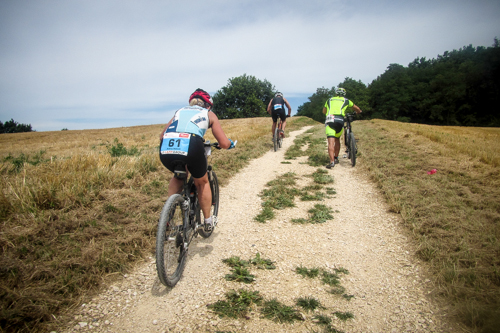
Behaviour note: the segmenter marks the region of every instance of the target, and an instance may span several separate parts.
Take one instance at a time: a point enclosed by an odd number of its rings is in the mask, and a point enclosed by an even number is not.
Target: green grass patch
[[[225,259],[222,260],[223,262],[224,263],[231,267],[247,267],[249,264],[249,262],[241,259],[240,258],[239,256],[232,256],[232,257]]]
[[[328,187],[326,188],[326,192],[328,195],[332,195],[337,194],[336,190],[333,188]]]
[[[336,286],[340,284],[340,278],[336,273],[326,272],[328,271],[323,271],[322,274],[322,282],[325,284],[332,286]]]
[[[240,282],[247,283],[247,284],[251,283],[255,280],[255,276],[251,274],[250,274],[249,270],[246,267],[236,266],[232,268],[232,273],[228,274],[225,275],[225,279],[229,281]]]
[[[256,253],[255,257],[249,260],[243,260],[237,256],[233,256],[228,258],[221,261],[230,267],[231,267],[231,273],[225,275],[225,279],[229,281],[248,283],[252,283],[255,279],[255,275],[251,274],[249,270],[250,267],[255,267],[259,269],[274,269],[276,268],[273,261],[261,257],[260,253]]]
[[[250,262],[251,264],[255,266],[259,269],[274,269],[277,267],[273,264],[275,263],[269,259],[265,259],[260,256],[260,253],[257,253],[255,257],[256,258],[251,259]]]
[[[321,305],[320,301],[313,297],[301,297],[297,299],[296,304],[308,312],[313,311],[317,309],[323,309],[325,308]]]
[[[345,292],[345,288],[342,286],[337,286],[333,288],[329,291],[332,294],[339,295],[343,294]]]
[[[308,211],[311,215],[309,219],[311,223],[323,223],[329,220],[333,219],[333,215],[330,214],[334,211],[329,207],[320,204],[316,204],[313,208]]]
[[[323,129],[325,127],[321,125],[315,125],[312,129],[307,131],[295,139],[293,145],[289,148],[285,154],[285,159],[294,159],[301,156],[308,156],[307,164],[313,166],[324,166],[330,161],[327,152],[327,146]]]
[[[354,315],[350,312],[341,312],[337,311],[333,313],[336,317],[343,321],[354,318]]]
[[[300,198],[301,201],[321,201],[328,196],[325,195],[327,194],[318,191],[312,194],[306,193],[303,194]]]
[[[22,153],[17,156],[14,156],[10,153],[3,158],[3,162],[7,162],[12,164],[12,168],[8,171],[13,172],[19,172],[23,169],[25,164],[30,164],[28,165],[36,166],[42,163],[50,161],[50,158],[43,158],[46,152],[45,150],[41,150],[36,153],[32,155]]]
[[[291,323],[297,320],[303,320],[302,316],[301,316],[297,310],[292,307],[285,305],[281,303],[275,299],[269,301],[265,301],[261,310],[261,314],[266,318],[281,323]]]
[[[292,221],[293,223],[302,224],[308,223],[308,220],[304,218],[299,218],[295,219],[292,219]]]
[[[309,269],[305,267],[299,266],[301,267],[296,267],[295,272],[298,274],[308,278],[314,278],[318,276],[320,271],[319,268],[315,268]]]
[[[274,209],[282,209],[295,206],[294,198],[300,194],[299,190],[295,188],[296,182],[296,175],[293,173],[286,173],[267,183],[266,185],[268,188],[264,189],[260,194],[261,198],[264,200],[262,204],[262,210],[254,219],[259,222],[263,223],[274,218]]]
[[[255,220],[261,223],[264,223],[269,220],[273,219],[275,215],[274,211],[271,207],[267,206],[264,206],[262,210],[254,219]]]
[[[316,324],[321,325],[325,325],[323,326],[330,325],[332,321],[332,320],[330,317],[323,315],[317,315],[313,317],[313,320]]]
[[[116,137],[114,140],[114,145],[108,146],[108,151],[112,157],[129,156],[134,156],[139,154],[138,148],[135,146],[132,147],[127,149]]]
[[[242,318],[246,317],[250,308],[251,308],[253,304],[259,305],[262,301],[262,297],[260,296],[259,291],[248,291],[243,289],[237,290],[239,291],[231,290],[225,294],[226,300],[220,300],[215,303],[206,306],[220,316],[218,317]]]
[[[324,185],[329,184],[333,184],[334,180],[332,176],[327,173],[329,172],[323,169],[318,169],[311,175],[315,183]]]

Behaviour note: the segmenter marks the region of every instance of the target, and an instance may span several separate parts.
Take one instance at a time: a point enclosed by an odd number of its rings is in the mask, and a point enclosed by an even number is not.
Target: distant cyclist
[[[204,141],[203,137],[207,129],[211,128],[213,134],[218,143],[221,148],[230,149],[234,147],[233,141],[227,138],[221,126],[217,116],[211,110],[213,103],[212,99],[208,93],[201,89],[197,89],[189,98],[189,106],[180,109],[176,111],[173,117],[164,128],[160,136],[160,159],[163,165],[169,170],[173,172],[178,161],[185,163],[188,171],[192,174],[198,194],[198,199],[205,218],[205,228],[210,231],[214,224],[211,214],[211,207],[212,197],[207,172],[207,160],[205,154]],[[168,196],[181,192],[183,185],[183,180],[172,177],[169,183],[168,192]]]
[[[274,97],[269,103],[267,108],[267,112],[271,115],[273,120],[272,131],[272,135],[274,136],[275,129],[277,125],[277,120],[279,116],[282,121],[282,131],[283,131],[282,135],[284,138],[284,132],[286,124],[285,104],[288,109],[288,116],[291,117],[291,107],[289,103],[283,96],[282,92],[277,92]]]
[[[351,101],[345,97],[347,91],[343,88],[337,88],[335,92],[335,96],[327,100],[323,109],[323,113],[326,114],[325,126],[328,143],[328,152],[330,159],[330,163],[325,167],[330,169],[339,163],[338,157],[340,150],[340,138],[343,132],[343,129],[345,112],[348,107],[352,107],[358,115],[363,111]]]

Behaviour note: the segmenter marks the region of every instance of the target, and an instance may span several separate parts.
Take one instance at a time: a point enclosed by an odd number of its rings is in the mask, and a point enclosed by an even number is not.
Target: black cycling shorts
[[[174,154],[160,154],[160,159],[163,165],[169,170],[173,172],[176,165],[180,163],[186,165],[188,170],[194,178],[202,178],[206,174],[207,170],[207,160],[205,154],[204,142],[202,137],[193,134],[191,137],[187,156],[180,155]],[[161,148],[161,142],[160,145]]]
[[[286,119],[286,114],[284,109],[277,109],[272,111],[272,116],[273,122],[277,122],[278,117],[278,115],[281,119],[283,123]]]

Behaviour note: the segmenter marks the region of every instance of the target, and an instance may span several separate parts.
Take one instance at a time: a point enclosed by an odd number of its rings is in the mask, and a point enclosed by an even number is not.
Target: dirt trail
[[[221,191],[220,223],[210,239],[197,238],[192,244],[184,275],[174,289],[169,289],[160,284],[156,274],[154,257],[149,260],[81,308],[73,323],[61,331],[126,332],[310,332],[323,330],[312,319],[314,313],[303,313],[306,320],[292,324],[281,324],[261,318],[258,311],[251,312],[249,319],[222,319],[208,309],[206,305],[223,299],[227,291],[241,288],[259,291],[265,299],[274,299],[293,307],[297,298],[313,296],[327,309],[321,311],[333,319],[335,311],[352,313],[355,317],[346,321],[334,319],[332,324],[337,330],[347,332],[460,332],[459,327],[452,327],[440,309],[428,296],[432,287],[417,259],[413,255],[414,251],[404,233],[399,215],[389,212],[383,198],[361,170],[351,167],[348,160],[341,158],[340,164],[328,172],[335,178],[332,186],[338,194],[322,202],[334,210],[334,219],[322,224],[293,224],[291,218],[307,217],[307,211],[319,202],[304,202],[296,199],[297,207],[278,211],[275,219],[264,224],[252,220],[261,210],[261,199],[258,195],[268,182],[287,172],[294,172],[299,179],[298,186],[302,187],[312,182],[308,176],[317,169],[304,163],[305,159],[292,160],[290,164],[282,164],[284,153],[296,136],[304,132],[307,128],[291,133],[284,141],[283,148],[277,152],[270,151],[240,172]],[[231,269],[221,261],[234,255],[244,259],[253,259],[258,251],[262,257],[276,261],[276,270],[251,270],[258,280],[251,284],[231,282],[224,279]],[[355,296],[349,300],[330,293],[331,287],[322,283],[320,279],[303,278],[294,271],[299,266],[310,268],[316,267],[331,271],[335,268],[346,268],[350,274],[342,275],[341,282],[346,294]]]

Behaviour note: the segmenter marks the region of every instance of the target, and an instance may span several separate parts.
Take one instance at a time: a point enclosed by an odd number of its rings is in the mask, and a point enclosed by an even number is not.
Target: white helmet
[[[346,90],[343,88],[340,87],[335,90],[336,95],[343,96],[347,95],[346,94]]]
[[[276,92],[275,97],[283,97],[283,94],[280,92]]]

